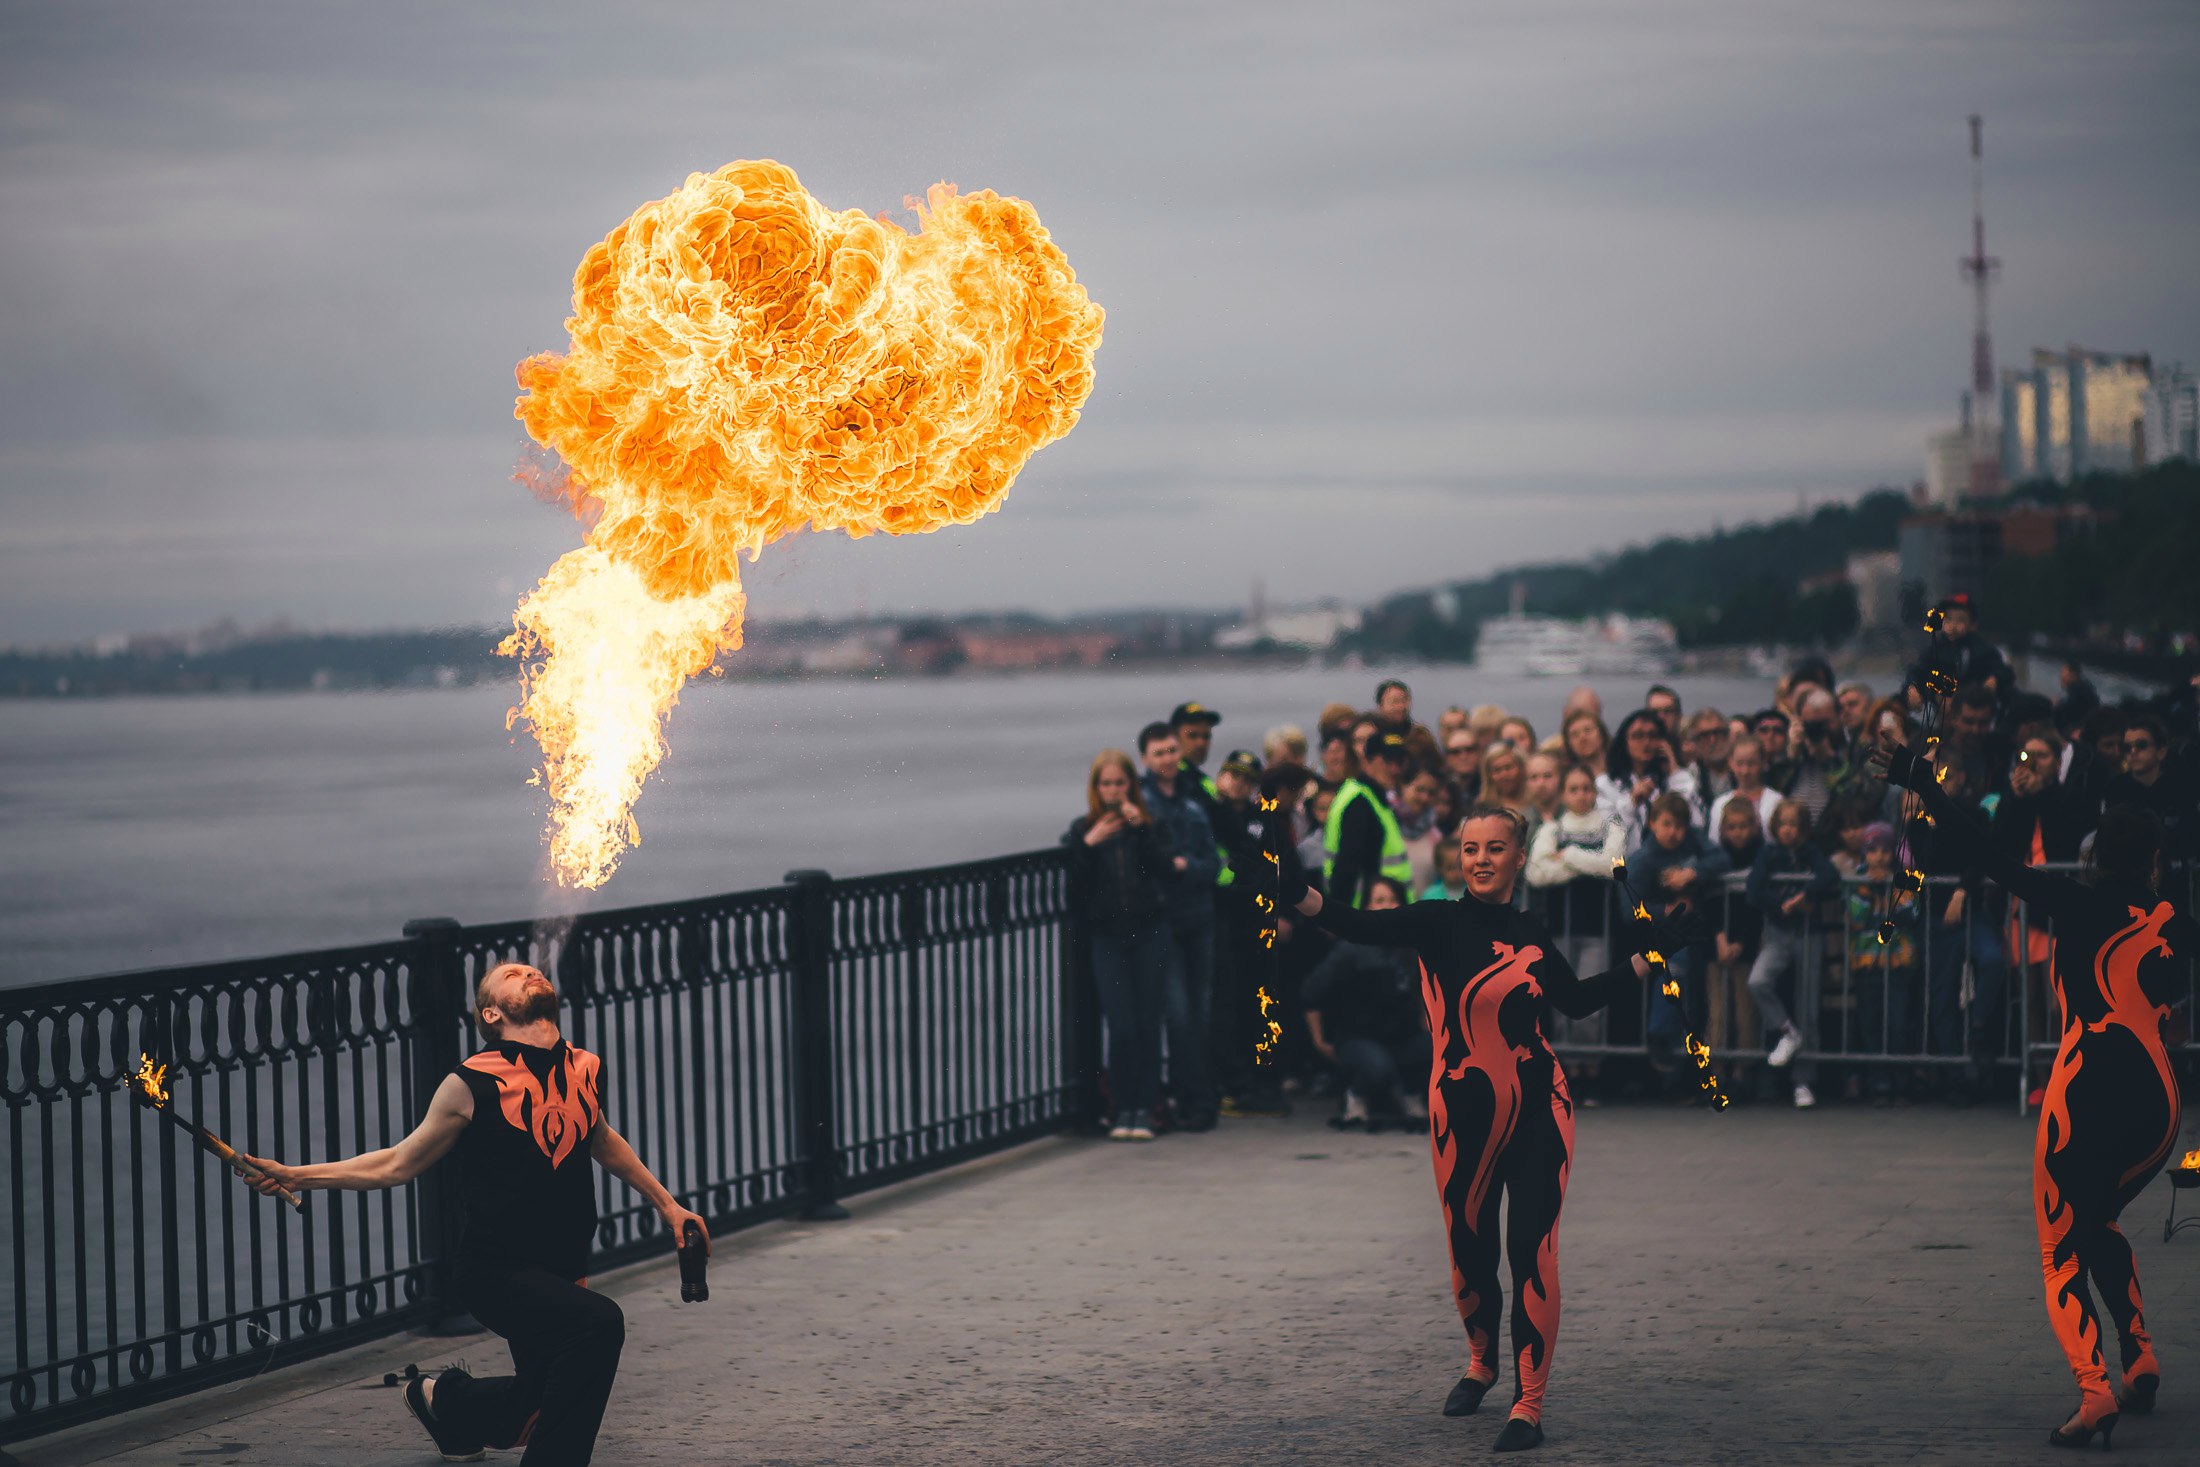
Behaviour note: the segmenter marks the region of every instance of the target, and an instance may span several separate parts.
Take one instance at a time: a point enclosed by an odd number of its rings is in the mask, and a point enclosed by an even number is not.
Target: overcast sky
[[[1073,435],[1037,456],[1000,512],[975,527],[901,541],[798,537],[750,572],[751,614],[1237,602],[1263,573],[1272,599],[1352,597],[1764,514],[1922,474],[1923,435],[1951,420],[1968,371],[1966,113],[1987,116],[1989,246],[2007,262],[1994,309],[1999,357],[2066,341],[2200,362],[2200,5],[1917,0],[1245,5],[788,5],[106,4],[0,6],[0,643],[284,615],[316,628],[497,621],[579,530],[514,485],[513,363],[561,345],[572,270],[589,243],[689,173],[745,156],[783,160],[827,206],[890,210],[937,178],[1029,198],[1108,317],[1096,391]]]

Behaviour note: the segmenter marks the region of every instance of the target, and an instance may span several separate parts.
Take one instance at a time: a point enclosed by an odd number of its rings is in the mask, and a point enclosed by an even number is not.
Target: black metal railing
[[[0,1103],[5,1103],[10,1200],[0,1218],[9,1270],[0,1287],[7,1407],[0,1438],[11,1441],[311,1357],[444,1316],[452,1295],[442,1271],[459,1227],[455,1192],[436,1168],[404,1189],[315,1193],[301,1213],[254,1196],[123,1089],[142,1049],[168,1062],[175,1107],[248,1152],[302,1163],[390,1146],[415,1124],[430,1092],[473,1046],[466,1021],[474,982],[495,961],[524,958],[557,976],[569,1040],[602,1056],[607,1114],[674,1194],[722,1232],[793,1213],[834,1216],[841,1198],[1079,1124],[1090,1110],[1097,1045],[1061,852],[1045,852],[846,881],[797,871],[784,887],[542,922],[468,926],[440,919],[410,923],[398,942],[0,990]],[[654,1211],[603,1177],[596,1266],[611,1266],[672,1248]]]

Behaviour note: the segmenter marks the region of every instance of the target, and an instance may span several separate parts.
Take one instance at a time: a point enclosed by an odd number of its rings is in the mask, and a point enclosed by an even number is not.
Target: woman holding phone
[[[1074,820],[1062,840],[1078,870],[1093,974],[1107,1032],[1107,1071],[1114,1106],[1109,1138],[1122,1141],[1152,1141],[1151,1118],[1158,1092],[1159,1030],[1164,981],[1173,952],[1162,890],[1174,866],[1144,805],[1136,768],[1127,752],[1109,748],[1095,758],[1088,773],[1087,812]]]

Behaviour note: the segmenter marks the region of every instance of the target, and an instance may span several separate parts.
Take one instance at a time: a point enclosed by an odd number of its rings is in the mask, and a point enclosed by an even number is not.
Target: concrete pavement
[[[776,1225],[720,1241],[709,1304],[683,1307],[669,1260],[601,1280],[629,1317],[625,1362],[597,1456],[598,1463],[1434,1462],[1485,1459],[1511,1391],[1509,1369],[1481,1416],[1447,1421],[1438,1409],[1464,1358],[1424,1140],[1333,1133],[1305,1114],[1138,1146],[1059,1140],[854,1203],[851,1222]],[[1739,1107],[1722,1116],[1641,1106],[1585,1111],[1561,1236],[1564,1315],[1538,1462],[1565,1463],[1999,1463],[2059,1459],[2042,1441],[2077,1398],[2045,1323],[2028,1201],[2030,1126],[2003,1110]],[[400,1339],[15,1449],[27,1465],[244,1463],[411,1467],[435,1460],[382,1373],[409,1361],[503,1368],[499,1342]],[[2200,1231],[2161,1241],[2169,1187],[2159,1181],[2126,1214],[2166,1378],[2159,1411],[2121,1424],[2115,1448],[2125,1463],[2200,1463]]]

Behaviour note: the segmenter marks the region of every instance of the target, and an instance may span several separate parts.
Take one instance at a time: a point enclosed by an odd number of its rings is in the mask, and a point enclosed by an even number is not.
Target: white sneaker
[[[1108,1140],[1122,1142],[1132,1140],[1132,1128],[1124,1124],[1118,1124],[1108,1131]]]
[[[1155,1133],[1145,1125],[1137,1125],[1129,1128],[1126,1139],[1133,1142],[1152,1142],[1155,1138]]]
[[[1345,1124],[1366,1123],[1370,1114],[1366,1101],[1355,1092],[1348,1091],[1340,1119]]]
[[[1775,1068],[1784,1067],[1790,1063],[1801,1046],[1802,1038],[1798,1030],[1790,1024],[1783,1031],[1768,1057],[1768,1064]]]
[[[1794,1106],[1798,1109],[1808,1109],[1815,1106],[1815,1096],[1808,1086],[1799,1084],[1794,1088],[1793,1097]]]

